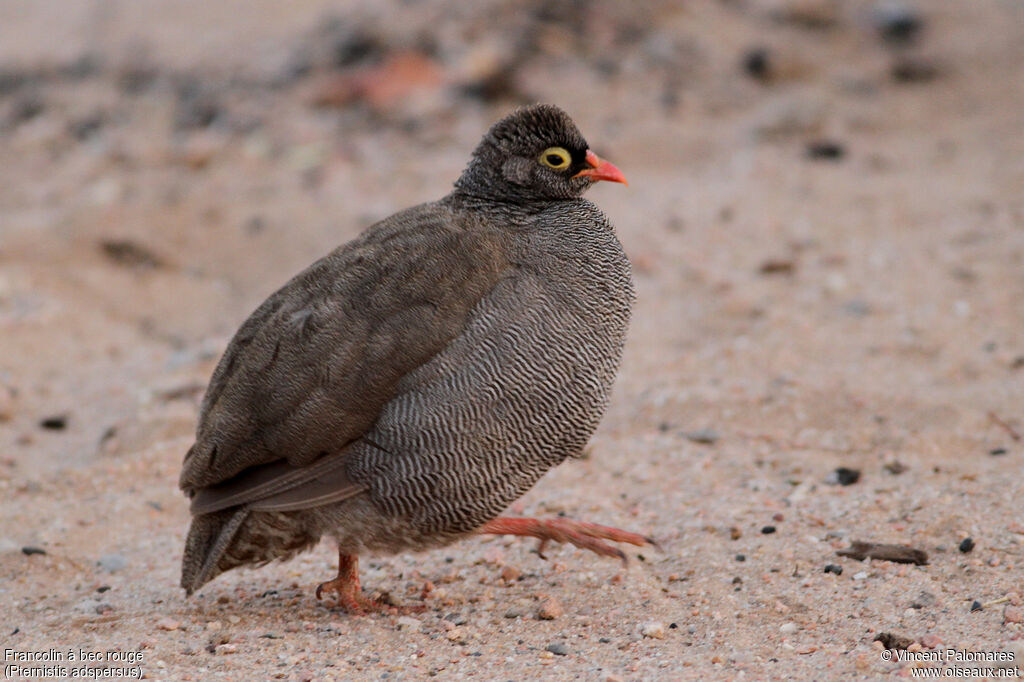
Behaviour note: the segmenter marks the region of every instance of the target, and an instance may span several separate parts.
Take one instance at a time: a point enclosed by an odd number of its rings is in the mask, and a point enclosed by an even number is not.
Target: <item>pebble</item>
[[[829,564],[824,567],[824,573],[832,573],[836,575],[841,575],[843,571],[842,566],[834,564]]]
[[[665,628],[662,622],[655,621],[650,621],[642,625],[640,630],[641,634],[645,637],[657,639],[664,639],[665,635]]]
[[[109,572],[113,573],[123,569],[127,564],[126,560],[122,555],[116,554],[108,554],[100,557],[97,563],[100,567]]]
[[[218,644],[214,649],[214,653],[220,655],[224,655],[233,654],[237,653],[238,649],[237,645],[232,643]]]
[[[48,553],[43,549],[38,547],[30,546],[23,546],[21,549],[22,553],[27,556],[36,555],[45,555]]]
[[[465,642],[468,635],[464,628],[460,627],[455,627],[445,633],[445,636],[449,641],[458,643]]]
[[[942,644],[942,639],[938,635],[932,634],[926,634],[920,640],[923,647],[930,649],[934,649]]]
[[[860,470],[852,469],[845,467],[839,467],[832,472],[826,477],[825,482],[829,484],[836,484],[844,486],[852,485],[859,481],[861,474]]]
[[[68,419],[66,415],[56,415],[44,418],[39,423],[40,427],[47,430],[62,430],[66,428]]]
[[[1004,608],[1003,619],[1003,623],[1020,623],[1024,622],[1024,611],[1019,607],[1009,605]]]
[[[761,528],[761,534],[774,534],[777,530],[775,526],[767,525]]]
[[[906,3],[899,0],[888,0],[878,3],[873,9],[872,14],[873,21],[882,38],[888,43],[900,46],[912,43],[919,34],[924,25],[924,20],[915,8]]]
[[[968,553],[972,551],[975,547],[975,543],[972,538],[968,537],[960,542],[958,548],[961,553]]]
[[[721,438],[718,432],[710,428],[706,428],[682,434],[690,441],[702,444],[713,444]]]
[[[563,643],[553,643],[545,646],[545,651],[546,651],[558,656],[565,656],[569,654],[569,650],[567,646]]]
[[[510,565],[505,565],[502,569],[500,574],[501,578],[507,582],[512,582],[517,580],[521,577],[522,573],[518,568]]]
[[[788,622],[780,626],[780,631],[784,634],[792,634],[798,632],[800,628],[796,623],[792,622]]]
[[[977,600],[976,600],[972,602],[970,609],[971,612],[979,611],[983,609],[981,602]]]
[[[157,629],[167,631],[175,631],[180,627],[180,623],[178,621],[168,618],[159,620],[156,624]]]
[[[869,574],[866,572],[863,571],[856,573],[853,575],[853,579],[856,580],[863,580],[867,579]]]
[[[558,600],[553,598],[547,598],[541,603],[536,616],[541,620],[553,620],[561,617],[564,613],[564,609]]]
[[[0,422],[10,420],[13,416],[15,393],[12,389],[4,385],[0,385]]]
[[[397,619],[398,630],[409,630],[414,633],[419,632],[422,624],[420,620],[409,616],[404,616]]]

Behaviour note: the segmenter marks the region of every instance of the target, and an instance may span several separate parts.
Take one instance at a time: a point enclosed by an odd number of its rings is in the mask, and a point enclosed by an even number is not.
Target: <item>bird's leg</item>
[[[345,554],[339,551],[339,570],[336,578],[318,585],[316,592],[317,600],[321,599],[324,592],[333,592],[336,596],[336,603],[348,612],[354,615],[361,615],[372,612],[397,613],[409,613],[424,610],[422,606],[401,607],[395,606],[364,596],[362,592],[358,572],[358,556],[353,554]]]
[[[493,534],[502,534],[534,537],[540,540],[537,552],[540,557],[544,559],[543,550],[548,542],[568,542],[580,548],[592,551],[600,555],[618,557],[626,564],[627,559],[625,552],[602,541],[623,542],[639,546],[647,545],[658,546],[653,538],[611,527],[559,518],[547,520],[527,518],[499,517],[482,525],[479,532]]]

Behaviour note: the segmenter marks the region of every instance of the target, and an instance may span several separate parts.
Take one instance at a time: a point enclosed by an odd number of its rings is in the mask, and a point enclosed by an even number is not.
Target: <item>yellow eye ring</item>
[[[551,147],[543,151],[539,158],[540,163],[555,170],[564,170],[569,167],[572,161],[570,153],[565,149],[561,147]]]

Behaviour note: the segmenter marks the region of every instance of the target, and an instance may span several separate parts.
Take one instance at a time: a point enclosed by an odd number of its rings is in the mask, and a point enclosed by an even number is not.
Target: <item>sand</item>
[[[949,666],[933,657],[1022,657],[1022,468],[1024,425],[1024,21],[1014,2],[944,0],[918,4],[923,28],[902,45],[879,35],[877,3],[798,0],[672,3],[288,3],[96,3],[43,0],[0,6],[0,621],[6,665],[102,665],[148,679],[312,680],[413,679],[553,680],[816,679],[907,677],[915,666]],[[629,567],[567,547],[551,547],[542,561],[528,540],[479,537],[421,555],[362,558],[364,587],[427,609],[416,616],[349,616],[314,598],[314,585],[333,576],[336,558],[329,542],[289,563],[225,574],[187,601],[177,584],[188,509],[175,483],[205,384],[230,335],[258,303],[298,270],[383,216],[445,194],[485,128],[521,101],[551,101],[571,111],[595,150],[624,169],[631,186],[599,186],[589,194],[611,217],[635,266],[639,300],[613,402],[584,459],[559,466],[512,508],[517,515],[564,515],[653,534],[663,549],[630,549]],[[928,553],[925,566],[838,556],[856,540],[907,545]],[[39,651],[42,663],[12,660]]]

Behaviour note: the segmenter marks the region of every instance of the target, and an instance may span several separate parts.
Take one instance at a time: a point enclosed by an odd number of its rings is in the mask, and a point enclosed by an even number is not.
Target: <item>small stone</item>
[[[965,554],[969,553],[970,551],[974,549],[974,538],[965,538],[957,548],[957,549]]]
[[[992,456],[1001,456],[1007,454],[1008,450],[1003,447],[998,447],[990,450],[988,454]]]
[[[721,436],[713,429],[709,428],[706,428],[693,431],[682,434],[690,441],[702,444],[713,444],[719,440]]]
[[[541,620],[553,620],[562,616],[565,611],[558,600],[553,598],[547,598],[541,603],[536,616]]]
[[[1003,624],[1012,623],[1020,623],[1024,622],[1024,611],[1019,607],[1009,605],[1004,608],[1003,619]]]
[[[97,563],[100,567],[109,572],[113,573],[123,569],[127,564],[126,560],[122,555],[116,554],[108,554],[100,557]]]
[[[43,549],[38,547],[32,546],[23,546],[21,549],[22,553],[27,556],[38,555],[45,555],[48,553]]]
[[[730,529],[730,540],[737,540],[742,537],[742,533],[741,529],[733,525]]]
[[[938,635],[932,634],[926,634],[920,640],[923,647],[930,649],[934,649],[942,644],[942,639]]]
[[[39,424],[41,428],[48,430],[53,430],[57,431],[66,429],[68,418],[66,415],[54,415],[40,420]]]
[[[422,624],[420,620],[409,616],[402,616],[397,619],[398,630],[408,630],[414,633],[419,632]]]
[[[762,527],[761,532],[763,534],[774,534],[777,530],[775,526],[769,525],[765,525],[767,526]]]
[[[642,624],[640,631],[642,636],[655,639],[664,639],[665,635],[665,628],[662,622],[652,621]]]
[[[545,646],[545,651],[546,651],[558,656],[565,656],[569,654],[569,648],[563,643],[553,643]]]
[[[873,21],[882,38],[888,43],[898,46],[908,45],[916,39],[924,25],[924,21],[920,14],[910,5],[900,0],[888,0],[877,4],[874,8],[872,14]]]
[[[519,609],[510,609],[505,612],[504,617],[508,619],[513,619],[521,617],[525,615],[523,611]]]
[[[507,582],[513,582],[517,580],[521,577],[522,573],[518,568],[510,565],[505,565],[502,569],[500,574],[501,578]]]
[[[11,419],[13,415],[14,407],[15,394],[14,390],[4,385],[0,385],[0,422],[7,421]]]
[[[165,618],[157,622],[156,625],[157,629],[167,631],[174,631],[178,629],[180,625],[179,622],[169,618]]]
[[[935,595],[927,591],[923,591],[911,602],[910,607],[913,609],[920,609],[934,605],[936,601]]]
[[[223,644],[220,644],[214,647],[214,653],[218,655],[228,655],[237,653],[238,649],[237,645],[232,643],[227,643]]]
[[[852,485],[858,482],[861,476],[860,470],[852,469],[845,467],[840,467],[831,472],[826,479],[826,483],[847,486]]]
[[[805,152],[806,158],[814,160],[839,161],[844,157],[846,152],[845,148],[841,143],[830,140],[817,140],[811,142],[806,145]]]
[[[624,682],[623,678],[617,675],[613,674],[609,674],[604,678],[604,682]]]
[[[970,609],[971,612],[979,611],[983,609],[981,602],[977,600],[976,600],[972,602]]]
[[[445,637],[451,642],[460,643],[465,642],[468,636],[464,628],[460,627],[455,627],[445,633]]]
[[[743,554],[736,554],[734,559],[738,562],[745,562],[747,557]]]
[[[824,573],[832,573],[836,575],[841,575],[843,571],[843,566],[833,564],[829,564],[824,567]]]
[[[784,634],[792,634],[798,632],[800,628],[796,623],[792,622],[788,622],[780,626],[780,631]]]
[[[869,574],[866,572],[863,571],[856,573],[853,575],[853,579],[858,581],[867,579]]]
[[[239,616],[233,614],[228,616],[228,619],[231,624],[237,624],[239,623],[241,619]]]
[[[883,468],[891,474],[894,475],[898,475],[904,473],[908,468],[907,466],[898,461],[892,461],[892,462],[885,464]]]

